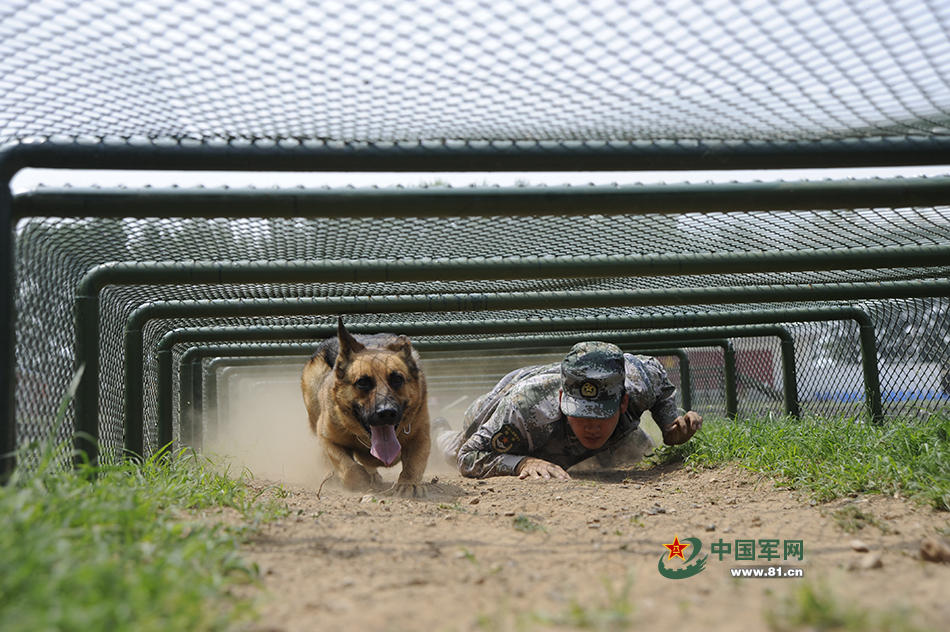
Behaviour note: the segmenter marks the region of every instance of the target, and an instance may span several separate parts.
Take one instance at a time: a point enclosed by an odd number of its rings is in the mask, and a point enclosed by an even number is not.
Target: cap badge
[[[583,383],[580,389],[580,393],[583,397],[588,398],[594,398],[598,395],[598,390],[597,386],[592,383],[588,381]]]

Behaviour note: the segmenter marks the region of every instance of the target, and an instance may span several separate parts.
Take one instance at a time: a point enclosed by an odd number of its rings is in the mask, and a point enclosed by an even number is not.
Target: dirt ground
[[[280,375],[234,384],[227,429],[214,449],[231,457],[233,465],[249,467],[262,489],[278,483],[292,512],[289,517],[268,526],[246,546],[245,554],[262,568],[262,587],[254,590],[262,615],[254,631],[337,630],[535,630],[572,628],[624,629],[677,630],[768,629],[767,616],[805,584],[833,597],[838,606],[877,615],[912,610],[899,616],[923,629],[944,630],[950,618],[950,565],[923,561],[919,552],[923,538],[950,534],[950,516],[902,499],[872,495],[815,504],[805,495],[779,488],[772,479],[733,466],[695,472],[678,466],[575,472],[571,481],[521,481],[515,478],[464,479],[432,458],[426,480],[436,478],[426,499],[412,500],[347,492],[328,482],[318,493],[323,476],[316,440],[305,432],[305,415],[292,376]],[[785,542],[801,540],[804,559],[738,561],[734,554],[709,554],[715,541],[778,539],[780,556]],[[685,579],[666,579],[657,568],[674,539],[698,538],[709,557],[704,571]],[[733,578],[730,568],[767,566],[802,569],[805,578]],[[856,515],[872,522],[851,533],[846,528]],[[679,559],[664,563],[667,568],[683,567]],[[386,473],[391,481],[398,472],[398,465]]]

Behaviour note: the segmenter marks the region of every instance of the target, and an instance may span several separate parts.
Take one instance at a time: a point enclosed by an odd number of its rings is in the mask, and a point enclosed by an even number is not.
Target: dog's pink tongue
[[[394,425],[375,425],[371,427],[371,446],[370,453],[381,461],[387,466],[392,465],[400,454],[401,448],[396,435]]]

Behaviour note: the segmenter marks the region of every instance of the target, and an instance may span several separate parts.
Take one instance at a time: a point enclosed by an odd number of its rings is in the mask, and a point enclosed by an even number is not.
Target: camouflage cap
[[[575,344],[561,363],[562,385],[561,410],[566,416],[605,419],[617,414],[624,389],[625,371],[625,364],[622,351],[615,345],[597,340]]]

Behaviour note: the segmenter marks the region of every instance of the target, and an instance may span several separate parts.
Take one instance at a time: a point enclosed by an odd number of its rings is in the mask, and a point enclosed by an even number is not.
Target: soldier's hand
[[[689,411],[684,415],[676,418],[672,425],[663,432],[663,439],[665,444],[670,445],[676,445],[684,443],[690,439],[702,426],[702,417],[694,411]]]
[[[536,479],[570,479],[570,477],[564,469],[557,465],[541,459],[531,457],[527,457],[519,463],[517,470],[518,475],[520,479],[525,479],[529,478]]]

